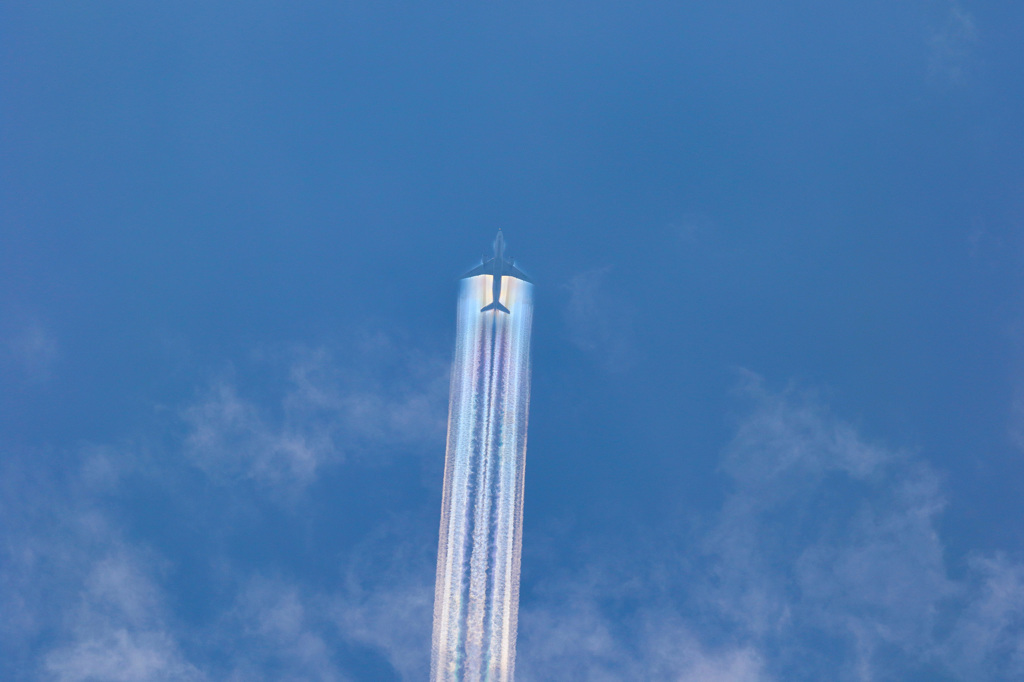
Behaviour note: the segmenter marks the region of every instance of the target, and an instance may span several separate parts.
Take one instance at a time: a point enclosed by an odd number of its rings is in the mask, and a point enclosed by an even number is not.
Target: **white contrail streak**
[[[479,311],[490,302],[492,276],[482,275],[462,280],[458,309],[457,342],[452,370],[446,459],[434,609],[431,682],[512,682],[514,671],[522,529],[523,488],[530,380],[530,338],[533,308],[531,284],[512,277],[503,277],[500,300],[511,312]]]

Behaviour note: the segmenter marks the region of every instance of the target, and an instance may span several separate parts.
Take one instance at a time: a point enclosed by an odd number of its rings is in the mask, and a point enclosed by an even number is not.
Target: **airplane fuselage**
[[[504,256],[503,253],[504,249],[503,236],[500,229],[494,243],[494,248],[495,256],[493,261],[494,265],[492,284],[492,301],[499,301],[501,290],[501,281],[503,273]]]
[[[483,257],[480,265],[469,272],[463,277],[474,277],[482,275],[492,275],[492,299],[490,303],[482,308],[480,312],[495,311],[510,314],[510,310],[500,302],[503,277],[511,277],[531,283],[530,277],[515,267],[513,259],[506,259],[504,255],[504,240],[500,228],[494,242],[494,257],[490,259]]]

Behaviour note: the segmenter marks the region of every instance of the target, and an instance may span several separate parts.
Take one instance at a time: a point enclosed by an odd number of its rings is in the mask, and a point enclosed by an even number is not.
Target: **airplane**
[[[510,313],[509,309],[502,305],[499,301],[501,289],[501,280],[503,276],[510,276],[531,283],[533,282],[528,277],[514,266],[514,258],[504,258],[504,239],[500,227],[493,245],[495,256],[490,259],[482,258],[482,264],[465,274],[462,278],[467,278],[487,274],[493,275],[492,288],[492,303],[482,308],[481,312],[493,310]]]

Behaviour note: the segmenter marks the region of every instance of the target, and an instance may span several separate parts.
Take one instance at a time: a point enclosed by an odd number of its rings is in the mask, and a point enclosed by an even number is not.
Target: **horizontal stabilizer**
[[[497,310],[501,311],[505,313],[510,313],[510,310],[497,301],[495,301],[481,309],[481,312],[485,312],[491,310]]]

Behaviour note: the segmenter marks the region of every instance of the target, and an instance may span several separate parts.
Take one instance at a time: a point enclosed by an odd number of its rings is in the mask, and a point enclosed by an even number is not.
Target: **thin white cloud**
[[[0,362],[11,368],[31,383],[41,383],[50,379],[60,354],[59,345],[54,335],[38,321],[34,320],[18,323],[7,320],[4,328],[0,330]]]
[[[4,450],[0,455],[0,614],[0,637],[15,651],[24,652],[35,639],[54,625],[54,621],[74,603],[92,565],[116,546],[117,535],[107,519],[82,499],[91,489],[77,474],[77,462],[72,458],[62,458],[52,452]]]
[[[186,453],[196,464],[211,474],[249,477],[268,484],[288,483],[305,484],[312,480],[319,465],[338,456],[329,432],[315,434],[312,439],[290,424],[271,425],[255,405],[240,398],[234,386],[222,381],[214,385],[200,401],[188,407],[183,414],[189,430],[185,443]]]
[[[159,590],[147,574],[149,569],[141,559],[122,547],[96,561],[91,567],[82,589],[79,603],[71,610],[66,626],[71,639],[46,655],[44,661],[45,677],[56,682],[90,682],[94,680],[117,682],[199,682],[208,678],[187,660],[164,620],[162,598]]]
[[[239,584],[238,597],[203,627],[189,626],[177,619],[164,580],[172,565],[158,554],[130,542],[101,504],[102,497],[122,483],[119,470],[133,467],[133,456],[108,448],[88,448],[79,456],[53,462],[40,455],[6,458],[0,473],[0,577],[0,649],[19,658],[4,661],[0,671],[24,673],[18,679],[54,682],[206,682],[210,680],[245,681],[299,679],[321,682],[343,682],[346,678],[333,664],[334,648],[322,635],[332,627],[319,608],[305,608],[299,588],[259,578],[246,578],[244,570],[221,572],[219,579]],[[60,477],[46,473],[65,468]],[[266,673],[284,670],[284,677]]]
[[[1003,556],[974,558],[963,578],[951,576],[938,522],[946,504],[938,476],[921,457],[866,441],[852,425],[834,416],[815,393],[793,389],[770,392],[756,376],[747,375],[742,392],[751,405],[724,454],[722,467],[734,487],[713,519],[679,545],[662,545],[662,554],[642,561],[597,554],[585,573],[549,579],[533,590],[520,612],[518,671],[522,680],[847,680],[861,682],[905,679],[910,674],[968,681],[1016,679],[1024,669],[1024,564]]]
[[[161,632],[134,632],[122,629],[106,628],[81,639],[72,646],[52,653],[46,660],[47,677],[58,682],[92,682],[96,680],[107,682],[189,682],[207,679],[200,671],[181,659],[174,642]]]
[[[406,561],[386,586],[376,582],[378,566],[350,571],[346,585],[329,594],[311,592],[299,582],[247,576],[228,556],[218,557],[217,582],[241,585],[238,597],[197,629],[176,621],[163,585],[163,564],[157,555],[127,543],[112,514],[118,506],[105,503],[141,476],[177,488],[189,481],[181,466],[186,460],[208,471],[229,488],[246,479],[287,491],[309,484],[323,466],[354,458],[363,463],[443,446],[448,369],[445,361],[402,350],[385,337],[369,337],[342,363],[324,349],[288,352],[279,393],[267,403],[244,399],[236,381],[218,381],[182,413],[186,428],[177,444],[188,458],[155,460],[124,448],[87,446],[78,453],[6,453],[0,461],[0,639],[5,651],[18,652],[16,662],[9,657],[0,670],[31,670],[24,679],[70,682],[101,680],[257,680],[287,677],[334,682],[347,679],[337,656],[339,638],[376,651],[407,679],[420,679],[429,654],[434,548],[429,548],[426,569],[410,574]]]
[[[517,676],[523,680],[661,680],[679,682],[766,682],[770,680],[898,680],[908,670],[966,680],[1010,679],[1024,660],[1024,566],[1004,557],[975,559],[965,579],[950,577],[937,524],[945,504],[937,474],[919,457],[866,441],[851,425],[835,417],[815,394],[792,389],[773,394],[751,375],[743,389],[753,408],[740,422],[722,464],[736,486],[714,521],[677,555],[667,548],[663,566],[622,563],[605,556],[595,558],[585,574],[554,576],[535,588],[520,610]],[[380,651],[404,680],[421,679],[427,663],[432,572],[420,555],[408,557],[409,537],[400,529],[368,540],[366,547],[397,549],[391,562],[352,563],[344,589],[334,596],[329,614],[342,637]]]
[[[355,455],[369,462],[398,450],[415,451],[443,443],[447,386],[447,365],[439,360],[399,351],[387,338],[375,336],[341,363],[327,349],[301,350],[289,354],[286,385],[275,402],[260,404],[242,397],[233,381],[223,379],[214,383],[197,401],[182,410],[188,431],[185,441],[186,456],[207,473],[227,479],[242,477],[273,487],[296,490],[314,481],[320,468]]]
[[[969,77],[974,57],[973,52],[978,39],[978,29],[973,14],[966,10],[958,0],[948,0],[943,19],[940,26],[932,30],[929,40],[929,76],[933,81],[956,86],[965,84]]]
[[[403,680],[416,680],[429,678],[429,662],[434,591],[432,571],[412,575],[392,576],[387,582],[350,588],[335,598],[330,611],[336,626],[344,638],[372,648],[380,653]]]
[[[1011,440],[1017,448],[1024,451],[1024,380],[1018,380],[1019,385],[1015,388],[1013,397],[1010,408],[1009,433]]]
[[[622,371],[632,364],[633,333],[632,328],[632,309],[626,301],[615,294],[614,288],[608,281],[613,269],[609,267],[602,267],[579,273],[571,277],[566,286],[568,293],[565,303],[565,323],[569,339],[576,346],[596,359],[601,366],[612,371]]]
[[[952,632],[937,648],[936,655],[943,660],[964,679],[985,679],[994,667],[1004,671],[1008,678],[1024,679],[1024,564],[1013,561],[1004,555],[998,554],[990,557],[975,556],[971,561],[972,574],[976,579],[968,589],[965,608],[957,620]]]
[[[558,680],[575,681],[650,680],[654,682],[766,682],[771,679],[765,672],[761,655],[751,646],[734,643],[710,646],[692,622],[673,609],[667,594],[655,588],[639,608],[622,607],[653,587],[650,577],[593,567],[587,576],[567,576],[547,582],[540,591],[543,596],[520,610],[517,678],[525,681]]]
[[[688,213],[668,225],[668,231],[675,240],[684,245],[692,245],[704,239],[715,232],[716,225],[713,219],[705,213]]]
[[[430,654],[436,554],[436,534],[422,532],[423,525],[400,517],[393,518],[379,526],[349,555],[342,588],[331,599],[328,608],[329,617],[343,638],[373,649],[386,659],[403,681],[428,679]]]
[[[298,586],[285,581],[254,577],[245,583],[229,616],[221,623],[218,638],[235,651],[230,680],[264,680],[268,670],[280,670],[285,679],[307,680],[311,682],[342,682],[347,679],[334,660],[333,646],[326,638],[326,626],[317,600],[306,597]]]
[[[736,484],[718,519],[703,539],[712,563],[700,597],[709,608],[725,618],[734,632],[745,632],[761,651],[773,651],[769,667],[782,679],[811,679],[828,671],[832,679],[867,680],[899,679],[896,663],[924,670],[937,665],[951,671],[964,669],[960,662],[973,661],[968,679],[1002,679],[1011,666],[1006,657],[992,655],[998,640],[1021,642],[1019,630],[1010,625],[1024,618],[1015,564],[999,564],[1003,591],[1016,599],[1000,601],[1004,609],[998,618],[977,616],[993,612],[983,606],[992,590],[979,587],[992,581],[983,569],[994,564],[980,559],[963,582],[950,577],[937,521],[945,505],[938,476],[921,458],[866,442],[850,425],[833,416],[817,397],[791,389],[780,393],[768,392],[754,376],[744,388],[754,407],[740,425],[726,455],[725,468]],[[814,644],[831,646],[832,656],[815,668]],[[934,652],[957,650],[958,654],[938,656]],[[955,635],[944,634],[952,621]],[[965,592],[973,595],[965,601],[957,601]]]
[[[938,474],[919,456],[871,442],[809,391],[769,391],[756,376],[748,375],[741,392],[750,403],[722,457],[730,488],[721,508],[682,545],[664,545],[655,563],[598,557],[583,575],[552,576],[531,592],[520,610],[518,676],[523,680],[661,680],[679,682],[765,682],[783,680],[897,680],[906,670],[966,681],[1013,679],[1024,674],[1024,563],[1006,555],[976,555],[961,577],[950,575],[938,521],[946,504]],[[266,578],[238,565],[218,568],[226,596],[199,630],[177,621],[163,576],[168,566],[157,554],[129,544],[99,500],[143,471],[128,452],[91,446],[69,467],[40,463],[38,456],[7,457],[0,478],[0,631],[5,651],[24,651],[24,667],[53,682],[97,680],[311,680],[341,682],[348,672],[338,654],[349,646],[373,651],[404,680],[422,679],[428,667],[436,537],[419,523],[387,521],[344,557],[336,586],[314,588],[295,576]],[[446,387],[444,363],[429,365],[406,358],[383,369],[372,361],[374,349],[393,356],[388,340],[371,340],[359,363],[340,364],[323,350],[290,354],[276,399],[260,405],[240,398],[242,382],[221,382],[187,411],[183,447],[230,486],[249,476],[277,486],[308,482],[283,443],[287,435],[315,453],[311,476],[328,463],[422,445],[428,429],[437,429],[437,393]],[[257,446],[264,449],[236,460],[233,451]]]
[[[185,656],[168,618],[165,599],[158,582],[162,564],[154,555],[127,544],[116,524],[96,506],[97,498],[111,482],[113,451],[88,447],[79,457],[46,452],[4,453],[0,478],[0,608],[0,648],[9,653],[2,669],[24,673],[26,679],[59,682],[90,682],[97,680],[144,682],[198,682],[207,678]]]

